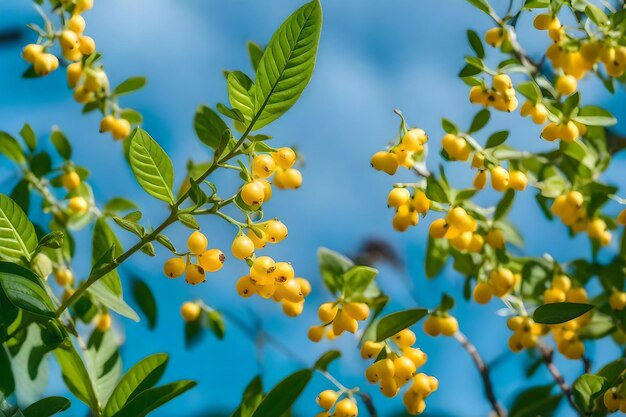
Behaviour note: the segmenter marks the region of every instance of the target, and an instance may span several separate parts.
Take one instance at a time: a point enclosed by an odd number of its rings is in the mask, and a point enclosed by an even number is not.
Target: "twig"
[[[360,392],[355,393],[360,397],[366,408],[370,417],[378,417],[378,414],[373,402],[371,395],[368,394],[368,393]]]
[[[567,399],[571,407],[580,415],[580,412],[574,401],[571,389],[560,372],[556,366],[553,361],[553,350],[547,346],[542,343],[538,343],[538,348],[542,355],[547,368],[550,373],[555,381],[559,386],[561,390]]]
[[[488,367],[480,355],[476,348],[462,332],[458,331],[454,336],[455,338],[469,354],[474,362],[480,374],[482,379],[486,397],[491,404],[496,416],[502,417],[506,416],[506,412],[496,399]]]

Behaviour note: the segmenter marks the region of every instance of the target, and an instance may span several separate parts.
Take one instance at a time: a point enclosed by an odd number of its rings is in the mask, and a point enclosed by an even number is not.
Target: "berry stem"
[[[378,417],[378,414],[370,394],[363,392],[357,392],[356,395],[360,397],[366,408],[370,416],[371,417]]]
[[[506,417],[506,412],[504,409],[499,403],[496,398],[488,366],[480,355],[477,349],[461,331],[457,331],[454,335],[455,338],[469,354],[474,362],[480,374],[482,379],[486,397],[491,404],[493,410],[496,416],[501,417]]]
[[[548,370],[557,384],[558,384],[561,390],[565,396],[572,409],[579,415],[583,415],[578,408],[575,403],[573,397],[571,389],[560,372],[556,366],[553,361],[553,350],[544,344],[539,342],[538,348],[542,355],[545,364]]]

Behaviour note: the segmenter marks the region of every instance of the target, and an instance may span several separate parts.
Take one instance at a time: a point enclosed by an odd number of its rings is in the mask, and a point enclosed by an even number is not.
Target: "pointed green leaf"
[[[4,194],[0,194],[0,259],[17,262],[25,259],[30,261],[32,253],[36,250],[37,245],[37,238],[35,232],[34,227],[22,209],[10,198]]]
[[[416,308],[392,313],[381,318],[377,325],[376,336],[376,341],[379,342],[391,337],[398,333],[400,331],[411,326],[428,314],[428,309]]]
[[[183,380],[143,391],[127,403],[119,412],[114,415],[116,417],[143,417],[162,405],[179,396],[197,385],[194,381]]]
[[[255,94],[253,81],[245,74],[239,71],[234,71],[229,73],[227,80],[227,86],[230,104],[234,108],[239,110],[243,114],[246,121],[249,122],[254,116],[254,102]]]
[[[138,182],[147,193],[160,200],[173,204],[174,198],[172,193],[174,178],[174,172],[172,163],[169,157],[153,138],[145,131],[141,129],[135,129],[130,138],[129,161],[134,174]]]
[[[281,417],[288,411],[306,387],[312,376],[312,370],[306,369],[292,374],[277,384],[266,396],[255,410],[251,417]]]
[[[49,417],[69,408],[71,403],[67,398],[56,396],[53,396],[44,398],[32,404],[23,410],[24,417]]]
[[[29,270],[18,265],[6,262],[0,262],[0,284],[6,295],[13,305],[34,314],[49,317],[55,317],[55,307],[39,277]]]
[[[312,75],[315,63],[322,23],[322,10],[318,0],[314,0],[294,12],[277,30],[270,41],[260,61],[256,73],[255,86],[255,111],[257,119],[253,129],[258,129],[274,121],[288,110],[298,99],[304,90]]]
[[[534,311],[533,320],[538,323],[547,324],[560,324],[574,319],[584,314],[594,308],[594,306],[589,304],[565,302],[553,303],[541,305]]]

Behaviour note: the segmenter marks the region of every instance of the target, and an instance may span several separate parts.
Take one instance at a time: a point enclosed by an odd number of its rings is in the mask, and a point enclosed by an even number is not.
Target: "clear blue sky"
[[[160,269],[167,254],[160,250],[155,260],[138,254],[122,272],[123,278],[138,270],[155,291],[159,301],[159,324],[155,332],[120,318],[115,321],[116,332],[127,341],[122,354],[126,368],[148,354],[164,351],[172,355],[166,379],[189,378],[199,381],[200,386],[153,415],[168,416],[234,409],[246,382],[261,370],[268,387],[301,365],[270,346],[259,354],[265,365],[260,370],[252,341],[229,323],[225,341],[209,337],[192,351],[184,351],[179,304],[197,296],[216,308],[226,308],[244,320],[262,319],[266,329],[310,362],[328,348],[343,348],[344,358],[330,369],[348,386],[360,385],[375,396],[375,403],[385,416],[402,409],[401,398],[385,399],[363,379],[364,363],[358,357],[355,340],[348,337],[314,346],[306,340],[306,328],[315,322],[316,306],[327,299],[316,267],[316,250],[321,245],[351,254],[369,236],[387,239],[408,264],[404,275],[383,266],[378,283],[395,298],[391,308],[437,305],[442,290],[461,296],[463,279],[450,268],[438,280],[426,282],[423,271],[427,221],[405,234],[394,233],[390,226],[391,214],[384,200],[393,180],[369,167],[369,156],[394,136],[398,122],[391,109],[402,108],[409,122],[427,130],[436,151],[443,133],[439,124],[442,116],[466,126],[477,109],[467,102],[467,88],[456,76],[469,49],[464,34],[469,26],[482,33],[491,25],[486,17],[461,0],[424,1],[410,0],[367,1],[345,0],[339,2],[323,1],[324,23],[317,67],[311,83],[296,106],[268,129],[275,145],[295,145],[306,157],[303,186],[299,191],[278,193],[266,209],[267,215],[278,215],[289,227],[289,239],[266,252],[278,259],[293,261],[297,274],[308,277],[315,287],[302,317],[288,320],[273,303],[239,299],[234,292],[235,279],[244,273],[245,265],[233,261],[201,287],[188,287],[181,281],[167,281]],[[205,160],[210,154],[195,138],[191,121],[196,105],[227,101],[222,69],[250,70],[244,42],[251,39],[264,44],[286,16],[302,3],[294,1],[144,0],[96,0],[94,9],[86,13],[87,33],[95,39],[113,84],[135,74],[148,76],[147,88],[124,99],[123,104],[143,112],[145,129],[169,152],[181,179],[187,159]],[[141,192],[123,159],[120,144],[97,132],[97,116],[83,116],[65,85],[63,70],[37,81],[19,78],[26,66],[19,56],[21,45],[36,39],[23,25],[39,21],[30,0],[19,0],[0,5],[0,28],[24,27],[24,38],[18,43],[0,45],[0,129],[15,133],[28,121],[40,135],[46,135],[52,125],[59,125],[73,142],[76,163],[93,168],[91,182],[100,203],[115,196],[132,196],[141,204],[145,221],[155,224],[163,218],[166,208]],[[427,415],[487,416],[488,410],[478,375],[467,355],[453,339],[431,339],[418,331],[418,343],[431,357],[423,370],[440,378],[440,390],[428,399]],[[530,382],[523,377],[524,354],[502,359],[509,333],[503,319],[494,314],[501,306],[495,302],[485,307],[460,301],[455,311],[461,326],[488,361],[498,361],[493,370],[497,395],[507,406],[518,390],[530,383],[550,381],[544,369]],[[585,238],[566,240],[563,225],[547,223],[533,202],[533,191],[527,191],[511,213],[526,238],[526,253],[538,255],[548,251],[561,261],[589,252]],[[533,151],[550,146],[539,140],[539,128],[516,116],[497,115],[485,132],[513,128],[511,143]],[[611,98],[594,82],[582,83],[583,100],[602,104],[622,117],[626,111],[623,88]],[[227,251],[236,230],[212,219],[202,221],[211,245]],[[300,416],[312,415],[319,410],[314,402],[316,393],[331,386],[319,375],[295,407]],[[530,16],[520,19],[522,43],[534,45],[529,52],[537,54],[549,44],[544,35],[530,32]],[[610,342],[588,347],[594,364],[602,364],[619,353]],[[9,193],[16,173],[3,158],[0,162],[0,192]],[[450,177],[458,187],[470,185],[466,168],[453,167]],[[89,260],[88,233],[79,236],[79,256]],[[176,228],[168,232],[177,245],[183,245],[188,230]],[[581,365],[557,361],[570,381]],[[53,368],[49,393],[64,394],[64,390]],[[227,190],[237,185],[235,179],[223,175],[215,180]],[[616,182],[624,162],[622,157],[607,177]],[[492,205],[495,197],[487,192],[480,201]],[[413,298],[403,289],[411,282]],[[84,415],[77,406],[69,415]],[[133,240],[125,235],[123,241],[127,246]]]

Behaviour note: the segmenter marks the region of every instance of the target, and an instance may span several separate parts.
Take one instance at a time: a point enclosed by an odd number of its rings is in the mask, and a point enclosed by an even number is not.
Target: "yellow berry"
[[[381,342],[365,341],[361,348],[361,357],[364,359],[375,359],[380,353],[384,347],[384,344]]]
[[[474,288],[473,293],[473,299],[479,304],[487,304],[491,300],[493,293],[492,295],[491,287],[487,284],[483,282],[478,282]]]
[[[525,173],[521,171],[511,171],[509,175],[509,187],[513,189],[518,191],[522,191],[526,189],[528,181],[528,179]]]
[[[58,68],[59,62],[57,57],[51,54],[47,53],[41,53],[36,55],[33,63],[34,67],[34,70],[37,75],[43,76],[47,75]]]
[[[426,195],[424,191],[420,190],[416,190],[413,197],[413,205],[417,212],[424,215],[429,211],[431,202]]]
[[[250,257],[254,254],[255,246],[253,241],[248,236],[244,235],[238,235],[233,241],[231,246],[231,250],[235,258],[240,259],[245,259]]]
[[[414,332],[407,328],[402,330],[393,336],[394,342],[401,348],[405,347],[409,347],[414,344],[416,340],[416,336]]]
[[[277,149],[272,155],[272,159],[273,158],[277,166],[283,169],[287,169],[291,167],[295,162],[296,158],[296,154],[291,148],[287,147]]]
[[[370,311],[369,307],[366,303],[356,302],[351,302],[343,304],[343,311],[351,317],[357,320],[361,321],[365,320],[369,317]]]
[[[289,168],[284,170],[282,169],[277,169],[274,178],[274,184],[280,189],[295,189],[299,188],[302,184],[302,175],[300,171],[294,168]]]
[[[197,303],[191,302],[185,302],[181,307],[180,313],[185,322],[191,322],[195,321],[199,318],[201,311],[201,307]]]
[[[204,252],[200,255],[198,255],[198,261],[201,267],[207,272],[217,272],[222,268],[226,258],[224,254],[218,249],[209,249]]]
[[[307,335],[310,340],[317,343],[318,342],[323,338],[325,331],[325,327],[323,326],[311,326],[308,331]]]
[[[77,196],[78,197],[74,197],[70,198],[68,204],[68,208],[72,213],[77,214],[81,214],[85,213],[89,210],[89,206],[87,202],[83,197]]]
[[[336,404],[334,411],[334,417],[356,417],[358,414],[358,409],[356,404],[353,400],[348,398],[344,398]]]
[[[575,92],[577,88],[577,81],[575,77],[571,75],[561,75],[557,80],[556,84],[556,88],[559,93],[563,95],[569,95]]]
[[[243,276],[237,281],[236,285],[236,289],[238,293],[241,297],[246,298],[251,297],[255,292],[255,284],[253,280],[248,276]]]
[[[60,35],[59,41],[63,49],[72,50],[76,48],[77,49],[79,45],[78,34],[71,30],[63,30]]]
[[[43,45],[35,44],[28,44],[23,48],[22,53],[22,58],[30,63],[34,63],[38,56],[39,56],[43,53],[44,49]]]
[[[111,316],[107,313],[101,313],[98,318],[96,325],[97,330],[101,332],[105,332],[109,330],[111,326]]]
[[[68,29],[75,33],[79,35],[82,34],[86,26],[86,24],[85,20],[82,16],[78,15],[74,15],[68,20],[67,25]]]
[[[503,249],[505,245],[505,238],[503,232],[497,229],[493,229],[488,232],[486,239],[487,244],[488,244],[495,249]]]
[[[192,253],[196,255],[200,255],[207,250],[208,240],[204,234],[199,231],[194,231],[188,238],[187,244],[188,248]]]
[[[242,199],[246,205],[251,206],[256,206],[262,204],[264,199],[264,190],[262,184],[255,181],[247,183],[241,188],[240,193]]]
[[[318,309],[318,316],[320,320],[324,323],[328,323],[335,319],[338,311],[338,306],[333,303],[330,302],[326,303],[322,303]]]
[[[263,189],[264,194],[263,199],[263,201],[266,202],[270,201],[273,194],[272,186],[270,182],[264,179],[256,179],[258,180],[254,180],[261,185]]]
[[[613,310],[621,311],[622,310],[626,307],[626,292],[622,291],[614,291],[609,298],[609,304]]]
[[[180,276],[185,272],[186,264],[182,258],[176,257],[177,258],[172,258],[166,261],[164,265],[164,274],[170,278],[176,278]]]
[[[503,42],[505,38],[505,33],[502,27],[495,27],[488,30],[485,34],[484,38],[486,43],[494,47],[499,47]]]
[[[88,36],[80,36],[79,39],[79,50],[81,54],[86,55],[90,55],[94,53],[96,49],[96,45],[94,40],[92,37]]]
[[[504,74],[499,74],[493,77],[493,85],[494,89],[498,91],[503,93],[508,90],[513,88],[513,85],[511,79],[508,75]]]
[[[387,203],[389,207],[398,207],[406,204],[410,201],[411,197],[409,190],[405,188],[395,188],[390,191],[388,196]]]
[[[421,152],[424,144],[428,141],[428,137],[425,132],[421,129],[409,129],[404,135],[402,139],[402,144],[407,150],[415,152]]]
[[[543,128],[541,133],[541,137],[548,141],[553,141],[557,139],[560,135],[560,126],[553,122],[550,122]]]
[[[379,151],[372,156],[371,160],[371,164],[374,169],[385,172],[389,175],[394,175],[397,170],[398,166],[398,162],[397,157],[394,153],[383,151]]]
[[[336,391],[330,390],[326,390],[321,392],[318,396],[316,400],[317,404],[324,409],[327,410],[331,409],[339,397]]]
[[[64,188],[66,188],[69,192],[78,188],[81,182],[81,180],[78,174],[74,171],[70,171],[65,173],[61,176],[61,182]]]
[[[301,314],[303,310],[304,305],[304,301],[298,302],[292,302],[288,300],[283,300],[282,303],[282,307],[283,311],[287,316],[291,317],[295,317]]]
[[[446,219],[435,219],[431,224],[429,229],[429,233],[432,238],[443,238],[445,235],[449,227],[445,220]]]
[[[186,267],[186,282],[192,285],[196,285],[200,283],[205,282],[205,270],[199,265],[190,263]]]
[[[413,377],[416,371],[416,366],[411,359],[403,356],[397,358],[393,360],[395,371],[394,376],[406,381]]]
[[[82,62],[74,62],[76,63],[69,64],[66,71],[68,86],[71,88],[75,88],[79,80],[82,75]]]
[[[509,186],[510,177],[508,172],[501,166],[495,166],[491,171],[491,183],[494,190],[502,192],[506,190]]]
[[[312,289],[310,282],[307,279],[299,277],[294,279],[300,286],[301,291],[304,297],[306,297],[311,293]]]
[[[549,28],[553,23],[553,21],[557,18],[549,14],[540,14],[535,17],[535,18],[533,22],[534,27],[539,30],[548,30]]]
[[[115,125],[116,120],[114,116],[112,115],[107,115],[101,119],[99,131],[100,130],[101,133],[107,132],[112,130],[114,125]],[[70,64],[73,65],[75,64]]]
[[[61,286],[65,286],[72,285],[74,281],[73,273],[70,269],[63,267],[58,269],[55,273],[55,280],[57,284]]]
[[[431,336],[438,336],[441,332],[442,328],[441,323],[441,318],[436,316],[430,315],[424,320],[423,328],[425,333]]]
[[[268,154],[262,154],[254,157],[252,163],[252,172],[254,176],[260,178],[264,178],[268,177],[273,174],[273,173],[276,168],[276,163],[274,159]]]
[[[288,234],[288,230],[286,226],[281,222],[277,220],[270,220],[265,226],[265,236],[267,240],[272,243],[278,243],[285,239]]]
[[[112,126],[111,131],[112,135],[115,140],[122,140],[128,137],[131,129],[131,125],[129,121],[123,118],[116,118]]]

